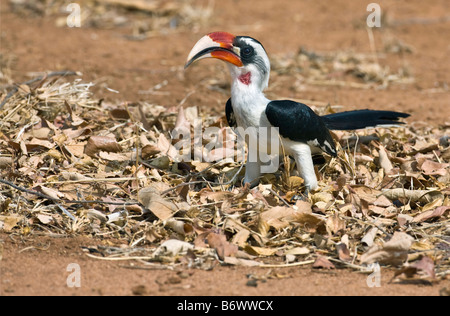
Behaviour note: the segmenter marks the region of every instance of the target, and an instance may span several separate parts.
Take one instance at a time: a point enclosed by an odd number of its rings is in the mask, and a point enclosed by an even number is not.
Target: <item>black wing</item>
[[[232,106],[231,102],[231,98],[227,100],[226,107],[225,106],[226,118],[228,123],[230,127],[235,128],[237,127],[237,122],[236,122]]]
[[[306,143],[310,145],[314,145],[329,154],[333,156],[337,155],[334,142],[329,131],[321,117],[316,114],[311,108],[304,104],[287,100],[269,101],[265,111],[267,118],[272,125],[279,128],[280,135],[291,140],[299,142]]]

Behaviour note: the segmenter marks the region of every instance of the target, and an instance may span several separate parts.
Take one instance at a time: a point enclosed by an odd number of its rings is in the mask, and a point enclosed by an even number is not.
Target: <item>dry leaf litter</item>
[[[447,276],[449,269],[450,149],[446,135],[449,126],[431,128],[413,123],[401,128],[363,130],[356,133],[335,132],[334,136],[340,149],[337,159],[326,157],[327,163],[316,168],[320,178],[320,188],[305,201],[292,201],[292,197],[302,192],[302,179],[295,174],[294,163],[286,156],[278,173],[263,176],[260,186],[250,189],[241,185],[243,173],[242,160],[236,162],[229,158],[214,161],[215,153],[202,152],[210,162],[176,162],[176,139],[172,139],[174,129],[194,129],[192,122],[202,120],[203,128],[214,126],[224,132],[227,128],[222,112],[202,118],[202,111],[196,107],[185,108],[156,106],[147,103],[117,104],[102,102],[90,93],[91,84],[75,79],[57,77],[45,79],[37,85],[21,85],[12,96],[2,95],[3,106],[0,113],[0,164],[2,179],[26,190],[20,190],[4,182],[0,194],[0,230],[15,235],[86,235],[124,240],[130,246],[125,248],[87,248],[88,255],[99,259],[138,260],[144,265],[171,267],[178,265],[211,269],[218,262],[235,265],[258,266],[284,266],[313,264],[319,268],[347,267],[361,269],[373,263],[402,267],[399,277],[424,270],[418,277],[432,281]]]

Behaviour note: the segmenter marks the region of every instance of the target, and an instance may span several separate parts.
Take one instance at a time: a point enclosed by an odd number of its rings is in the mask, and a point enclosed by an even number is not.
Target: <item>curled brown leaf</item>
[[[115,138],[104,136],[91,136],[88,141],[85,148],[85,153],[90,156],[95,156],[98,152],[102,151],[111,152],[118,152],[123,151],[121,147],[117,142]]]

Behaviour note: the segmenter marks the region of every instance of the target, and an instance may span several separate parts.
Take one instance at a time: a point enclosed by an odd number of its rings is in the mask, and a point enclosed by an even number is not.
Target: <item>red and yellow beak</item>
[[[242,61],[239,55],[238,49],[233,46],[233,43],[236,37],[230,33],[224,32],[213,32],[201,38],[194,46],[189,54],[185,65],[185,69],[195,61],[205,58],[216,58],[230,63],[238,67],[242,67],[243,65]]]

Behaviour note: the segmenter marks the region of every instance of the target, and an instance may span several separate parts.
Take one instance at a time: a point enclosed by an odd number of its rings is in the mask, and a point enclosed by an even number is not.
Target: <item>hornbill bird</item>
[[[227,62],[231,75],[231,97],[226,104],[226,115],[228,123],[231,127],[252,128],[277,128],[283,153],[290,155],[294,158],[300,175],[304,180],[306,196],[310,190],[318,189],[318,183],[314,168],[312,156],[324,152],[334,157],[338,156],[335,145],[329,130],[352,130],[383,125],[393,125],[404,124],[398,119],[408,117],[409,114],[390,111],[360,110],[343,112],[321,116],[317,115],[311,108],[304,104],[288,100],[279,100],[273,101],[266,98],[263,92],[268,86],[270,71],[270,62],[267,54],[262,44],[255,39],[247,36],[235,36],[226,32],[213,32],[201,38],[194,46],[188,56],[185,69],[195,61],[209,57],[216,58]],[[256,185],[261,175],[262,160],[258,158],[250,160],[248,154],[245,171],[244,183],[248,183],[252,186]]]

